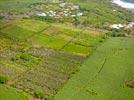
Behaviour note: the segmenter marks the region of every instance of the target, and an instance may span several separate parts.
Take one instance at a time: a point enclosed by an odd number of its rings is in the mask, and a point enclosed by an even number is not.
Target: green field
[[[0,84],[0,100],[28,100],[28,99],[27,95],[21,92],[19,92],[15,89],[4,85]]]
[[[105,32],[96,30],[97,31],[89,30],[84,30],[82,29],[69,27],[69,26],[65,27],[65,25],[57,24],[31,19],[25,19],[21,20],[17,20],[12,22],[8,25],[2,24],[3,26],[0,31],[0,43],[1,41],[0,50],[0,76],[3,76],[8,78],[8,82],[7,84],[11,86],[21,90],[31,95],[35,98],[52,98],[75,72],[78,71],[78,68],[86,58],[87,56],[91,55],[91,54],[97,45],[101,42],[105,40],[106,36],[105,37]],[[83,36],[80,40],[80,35],[84,35]]]
[[[103,44],[99,47],[97,49],[89,59],[85,61],[85,63],[80,67],[80,71],[73,76],[59,93],[55,96],[55,100],[65,100],[111,100],[132,100],[134,96],[134,92],[133,88],[130,88],[125,85],[125,81],[129,79],[134,77],[134,65],[133,61],[134,57],[134,46],[133,48],[134,43],[134,39],[132,38],[111,38],[108,40]]]

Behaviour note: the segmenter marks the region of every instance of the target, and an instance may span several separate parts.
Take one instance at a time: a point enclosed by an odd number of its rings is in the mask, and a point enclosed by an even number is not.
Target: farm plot
[[[79,41],[79,35],[89,34],[85,36],[83,36],[83,39],[88,37],[94,39],[90,39],[92,40],[98,43],[99,43],[100,39],[103,39],[101,35],[95,35],[91,36],[90,31],[86,32],[81,29],[72,28],[70,27],[66,27],[63,25],[49,23],[36,20],[24,19],[23,20],[19,20],[14,22],[11,24],[1,28],[0,33],[1,31],[0,35],[1,41],[0,39],[2,49],[0,49],[0,76],[9,78],[7,84],[21,90],[26,92],[38,98],[50,98],[54,96],[63,86],[67,81],[74,73],[78,71],[78,68],[89,54],[91,53],[92,49],[93,48],[89,46],[84,42],[78,43]],[[97,45],[92,44],[95,46]],[[16,41],[13,40],[18,40]]]
[[[21,69],[20,69],[16,66],[8,63],[9,64],[3,64],[4,62],[0,62],[0,76],[1,76],[5,77],[9,80],[13,79],[23,72],[25,71]],[[8,62],[5,62],[6,63]]]
[[[29,37],[33,34],[34,34],[34,32],[27,30],[25,30],[15,25],[11,25],[11,26],[5,28],[0,31],[1,33],[2,34],[7,37],[13,40],[17,40],[15,39],[20,40],[24,40]]]
[[[83,33],[81,34],[72,41],[73,42],[76,44],[77,44],[88,47],[92,47],[98,44],[98,42],[103,42],[105,38],[105,36],[103,32],[89,31],[83,31],[85,32],[81,32]]]
[[[0,45],[1,43],[0,48],[0,52],[5,50],[6,49],[10,47],[11,43],[11,41],[10,40],[0,36]]]
[[[5,85],[0,84],[0,99],[3,100],[28,100],[28,99],[27,95],[21,92],[19,92],[15,89],[7,86]]]
[[[56,36],[57,37],[64,38],[64,39],[69,41],[71,39],[75,37],[80,34],[83,30],[70,27],[66,27],[64,24],[63,26],[61,25],[52,24],[51,27],[50,27],[43,31],[43,33],[47,34],[51,36]]]
[[[19,21],[15,23],[15,22],[12,24],[4,28],[3,28],[0,30],[1,34],[5,36],[14,40],[15,39],[20,40],[18,41],[22,40],[26,40],[31,36],[37,32],[40,31],[44,30],[47,26],[48,28],[48,24],[44,23],[40,21],[32,20],[23,20]]]
[[[13,65],[12,64],[16,66],[18,66],[18,68],[25,69],[27,69],[31,67],[32,65],[32,67],[37,65],[37,63],[38,65],[40,61],[41,62],[40,58],[38,57],[33,56],[30,54],[22,50],[22,51],[17,50],[19,51],[17,51],[9,49],[6,50],[1,52],[0,53],[0,57],[2,65],[3,64],[7,64],[5,63],[9,64]]]
[[[97,42],[103,41],[104,34],[103,34],[100,32],[95,32],[93,33],[92,31],[88,30],[86,31],[78,29],[74,29],[69,27],[63,27],[65,26],[50,24],[52,25],[40,33],[35,35],[32,39],[34,43],[42,46],[44,45],[45,46],[56,49],[61,50],[78,55],[85,56],[89,55],[91,52],[92,47],[90,46],[89,47],[89,43],[93,46],[94,44],[94,46],[99,43]],[[82,37],[81,39],[79,38]]]
[[[132,100],[134,96],[133,92],[134,92],[133,88],[127,86],[125,82],[127,82],[125,81],[134,77],[134,61],[133,63],[134,55],[134,47],[133,49],[134,42],[134,38],[110,38],[110,39],[99,47],[96,51],[81,67],[79,72],[75,74],[54,98],[54,100],[63,100],[111,100],[109,99],[116,100],[120,100],[118,99],[125,100]]]
[[[46,22],[38,21],[39,20],[22,19],[24,20],[17,21],[12,24],[8,26],[3,28],[0,30],[1,34],[7,38],[14,40],[21,41],[27,41],[33,46],[43,47],[47,47],[55,49],[61,50],[78,55],[88,56],[90,54],[92,47],[88,45],[90,42],[90,45],[96,45],[102,38],[103,40],[102,36],[104,36],[104,34],[97,32],[91,33],[93,32],[89,30],[85,31],[81,29],[71,28],[72,27],[67,27],[60,25],[58,25]],[[100,34],[98,35],[93,35],[94,34]],[[81,37],[83,38],[80,38]]]
[[[24,51],[29,48],[29,45],[21,42],[17,42],[17,43],[12,41],[12,40],[7,39],[4,37],[0,37],[1,38],[3,38],[0,41],[0,47],[1,45],[0,54],[0,76],[3,76],[9,78],[9,80],[11,80],[15,78],[24,72],[31,68],[33,68],[33,67],[38,65],[41,61],[39,57],[32,56],[32,55]]]
[[[66,82],[71,76],[74,73],[78,70],[78,68],[81,64],[85,58],[81,56],[72,55],[62,52],[56,51],[52,49],[46,48],[42,48],[34,49],[36,48],[31,48],[28,52],[35,56],[41,56],[43,61],[41,65],[40,63],[40,66],[33,68],[30,70],[26,72],[13,81],[11,85],[22,90],[31,94],[35,96],[35,97],[42,98],[46,98],[53,97],[57,92]]]
[[[19,21],[15,24],[18,24],[16,25],[26,30],[32,31],[35,32],[39,32],[44,30],[51,25],[50,24],[50,23],[40,21],[36,20],[28,19],[27,20],[23,20]]]
[[[67,51],[65,52],[70,52],[78,55],[85,56],[89,55],[91,52],[91,48],[90,47],[86,47],[81,45],[79,45],[72,43],[70,43],[66,45],[62,50]]]
[[[63,39],[57,37],[53,37],[45,34],[40,33],[42,34],[39,34],[35,35],[33,39],[32,40],[34,43],[35,41],[37,45],[38,44],[42,46],[45,46],[51,48],[58,49],[62,48],[66,43],[67,45],[67,41],[66,41]]]

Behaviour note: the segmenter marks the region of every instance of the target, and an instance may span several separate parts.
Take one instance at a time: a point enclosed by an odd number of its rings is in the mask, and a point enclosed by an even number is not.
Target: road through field
[[[125,38],[121,37],[123,38],[111,38],[109,39],[99,47],[97,49],[91,57],[81,66],[80,71],[75,74],[61,90],[55,97],[54,100],[132,100],[134,97],[134,88],[129,88],[131,87],[126,86],[125,81],[133,77],[134,79],[134,38]]]

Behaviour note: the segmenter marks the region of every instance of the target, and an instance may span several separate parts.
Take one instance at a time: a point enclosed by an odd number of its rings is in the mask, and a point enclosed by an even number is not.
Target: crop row
[[[74,71],[75,73],[82,62],[85,58],[81,56],[82,57],[75,55],[68,54],[66,53],[61,51],[57,51],[52,49],[49,50],[49,48],[32,48],[28,51],[31,55],[38,56],[42,57],[42,63],[39,65],[33,68],[25,73],[24,73],[19,77],[14,82],[12,85],[17,88],[21,89],[31,94],[35,95],[36,90],[37,90],[44,94],[45,98],[51,96],[52,96],[57,93],[57,92],[66,82],[71,76],[71,73],[72,75]],[[48,51],[49,53],[45,52]],[[80,61],[81,59],[81,63]]]

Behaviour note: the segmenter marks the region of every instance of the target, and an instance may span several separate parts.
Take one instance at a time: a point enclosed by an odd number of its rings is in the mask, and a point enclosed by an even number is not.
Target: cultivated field
[[[110,38],[110,40],[107,34],[111,34],[109,36],[118,36],[118,33],[122,30],[113,30],[109,29],[109,26],[114,23],[120,23],[127,24],[134,20],[134,14],[126,10],[111,4],[109,0],[66,0],[63,2],[55,3],[50,0],[0,0],[0,100],[63,100],[63,98],[69,100],[85,100],[90,98],[94,100],[98,100],[121,99],[128,100],[133,97],[132,91],[133,92],[132,88],[126,86],[124,81],[131,79],[133,76],[133,64],[132,60],[134,59],[133,51],[134,39],[125,37],[123,38]],[[123,32],[127,32],[125,29]],[[128,85],[128,81],[126,82]]]
[[[105,34],[103,32],[97,31],[77,29],[77,28],[74,29],[70,27],[64,27],[63,25],[50,23],[31,19],[22,19],[24,20],[19,20],[9,23],[11,24],[5,25],[3,26],[0,31],[0,38],[1,43],[0,56],[0,74],[1,76],[6,78],[7,80],[7,84],[20,90],[22,90],[36,97],[41,98],[50,98],[54,96],[57,92],[67,81],[71,76],[73,74],[78,70],[78,68],[86,58],[86,57],[90,55],[95,48],[99,42],[103,42],[105,38]]]
[[[25,96],[27,95],[21,92],[19,92],[15,89],[4,85],[0,84],[0,99],[3,100],[28,100],[27,96]]]
[[[133,88],[126,86],[126,84],[125,82],[130,79],[133,79],[134,75],[134,65],[133,61],[134,57],[134,46],[133,48],[134,43],[134,39],[132,38],[111,38],[108,40],[103,44],[99,47],[97,49],[91,57],[80,67],[80,71],[73,76],[60,92],[56,95],[54,100],[63,100],[111,100],[109,99],[118,100],[132,100],[134,96],[133,92],[134,92]]]

